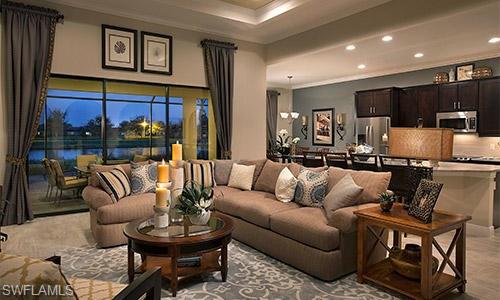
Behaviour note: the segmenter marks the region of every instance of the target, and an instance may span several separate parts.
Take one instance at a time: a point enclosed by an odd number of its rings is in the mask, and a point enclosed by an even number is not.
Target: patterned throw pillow
[[[214,163],[210,161],[211,162],[195,163],[189,162],[185,163],[184,168],[185,182],[195,182],[199,184],[204,187],[216,187],[214,175]]]
[[[306,169],[302,169],[298,177],[298,181],[294,197],[295,202],[305,206],[316,207],[322,207],[325,196],[327,191],[328,185],[328,171],[316,172]]]
[[[132,194],[154,193],[155,192],[157,177],[157,162],[145,165],[138,164],[131,162],[131,186]]]
[[[117,202],[118,200],[131,194],[131,190],[129,178],[125,172],[122,167],[118,166],[113,169],[114,170],[102,172],[97,172],[98,177],[101,185],[104,190],[110,195],[113,202]]]

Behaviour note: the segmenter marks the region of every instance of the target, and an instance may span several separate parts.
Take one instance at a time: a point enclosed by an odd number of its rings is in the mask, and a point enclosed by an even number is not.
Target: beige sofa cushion
[[[256,191],[242,191],[238,193],[233,193],[219,199],[214,200],[216,209],[224,213],[237,217],[239,217],[247,221],[265,228],[270,228],[270,216],[278,212],[300,207],[294,202],[284,203],[277,200],[274,195],[266,192]]]
[[[82,193],[82,197],[86,202],[92,209],[97,210],[99,207],[107,205],[112,204],[114,203],[109,194],[102,189],[91,185],[89,185],[83,189]]]
[[[271,216],[271,230],[289,238],[318,249],[326,251],[331,251],[337,249],[339,245],[339,230],[336,228],[328,225],[328,222],[322,208],[302,207],[301,208],[293,209],[275,213]]]
[[[273,194],[275,191],[276,183],[279,176],[281,172],[287,165],[282,163],[274,162],[270,160],[267,160],[255,184],[255,190],[268,192]]]
[[[223,197],[227,196],[233,193],[241,192],[242,190],[235,188],[230,187],[226,186],[218,185],[213,189],[214,191],[214,196],[219,196],[221,195]]]
[[[373,203],[368,203],[359,205],[341,208],[331,213],[330,217],[328,219],[329,225],[337,228],[344,233],[351,233],[357,231],[357,216],[353,212],[357,210],[379,206],[379,204]]]
[[[315,172],[319,172],[327,170],[328,168],[327,166],[321,167],[311,168],[307,168],[299,164],[295,163],[292,163],[288,165],[288,167],[294,176],[297,178],[300,173],[301,169],[304,168]]]
[[[129,222],[134,220],[151,216],[154,214],[153,207],[155,203],[155,193],[146,193],[144,194],[127,196],[116,203],[99,207],[97,211],[97,220],[99,224],[112,224]]]
[[[346,174],[350,174],[356,184],[364,189],[358,199],[358,204],[368,203],[373,202],[377,202],[379,195],[387,190],[391,177],[391,172],[385,172],[359,171],[345,169],[334,167],[329,167],[329,180],[328,189],[331,190]]]
[[[242,160],[238,162],[238,164],[247,165],[255,165],[255,170],[253,178],[252,188],[254,188],[258,178],[259,177],[261,173],[265,163],[266,163],[266,159],[263,159],[259,160]]]
[[[237,161],[233,160],[214,160],[215,168],[214,167],[214,172],[215,180],[217,185],[226,185],[228,184],[231,171],[233,163],[237,163]]]

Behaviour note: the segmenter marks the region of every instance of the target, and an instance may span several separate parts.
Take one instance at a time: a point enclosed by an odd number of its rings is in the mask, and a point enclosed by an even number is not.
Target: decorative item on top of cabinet
[[[439,112],[464,111],[470,111],[477,110],[478,102],[478,81],[467,81],[465,82],[458,82],[447,84],[439,85]]]
[[[433,83],[437,84],[450,82],[449,81],[449,74],[445,72],[439,72],[434,75],[433,82]]]
[[[355,98],[357,117],[370,117],[391,116],[391,123],[396,124],[398,120],[398,108],[399,98],[398,88],[390,88],[376,89],[372,90],[358,91],[355,94]]]
[[[489,67],[477,67],[479,68],[475,68],[472,73],[472,78],[474,79],[478,79],[487,78],[491,77],[493,73],[491,68]]]
[[[472,75],[474,67],[474,64],[466,64],[468,65],[457,66],[456,69],[456,75],[457,81],[468,80],[472,79]]]
[[[478,128],[479,136],[483,136],[500,137],[500,117],[499,119],[500,111],[500,76],[495,78],[487,79],[479,81],[479,96],[478,119]]]

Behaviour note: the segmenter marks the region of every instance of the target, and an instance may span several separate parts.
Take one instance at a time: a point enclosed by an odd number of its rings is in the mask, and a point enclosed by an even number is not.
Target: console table
[[[465,266],[466,262],[466,223],[472,217],[439,211],[433,212],[433,222],[426,224],[410,216],[401,204],[395,204],[392,210],[386,213],[381,211],[380,207],[375,207],[359,210],[353,213],[358,216],[357,235],[357,278],[360,283],[367,281],[380,285],[414,299],[435,299],[456,288],[461,292],[465,292],[466,278]],[[371,265],[367,265],[372,252],[379,243],[389,251],[389,247],[382,239],[384,231],[390,229],[394,231],[394,246],[401,247],[401,232],[416,235],[421,238],[421,278],[420,282],[403,277],[394,271],[388,258]],[[440,246],[434,237],[450,231],[455,231],[451,244],[446,251]],[[433,245],[443,258],[436,274],[432,275],[432,255]],[[372,234],[376,239],[375,245],[365,245],[366,234]],[[443,272],[448,264],[455,274],[451,275]],[[454,249],[456,254],[454,263],[450,258]]]

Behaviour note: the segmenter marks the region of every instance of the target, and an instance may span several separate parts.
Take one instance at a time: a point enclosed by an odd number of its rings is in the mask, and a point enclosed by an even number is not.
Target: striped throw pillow
[[[131,191],[130,180],[125,172],[122,167],[118,166],[111,171],[97,172],[97,175],[100,183],[103,188],[111,197],[114,202],[116,202],[122,198],[130,195]]]
[[[194,163],[188,162],[184,164],[185,182],[195,182],[199,184],[203,187],[216,187],[215,181],[214,174],[214,162],[198,163]]]

